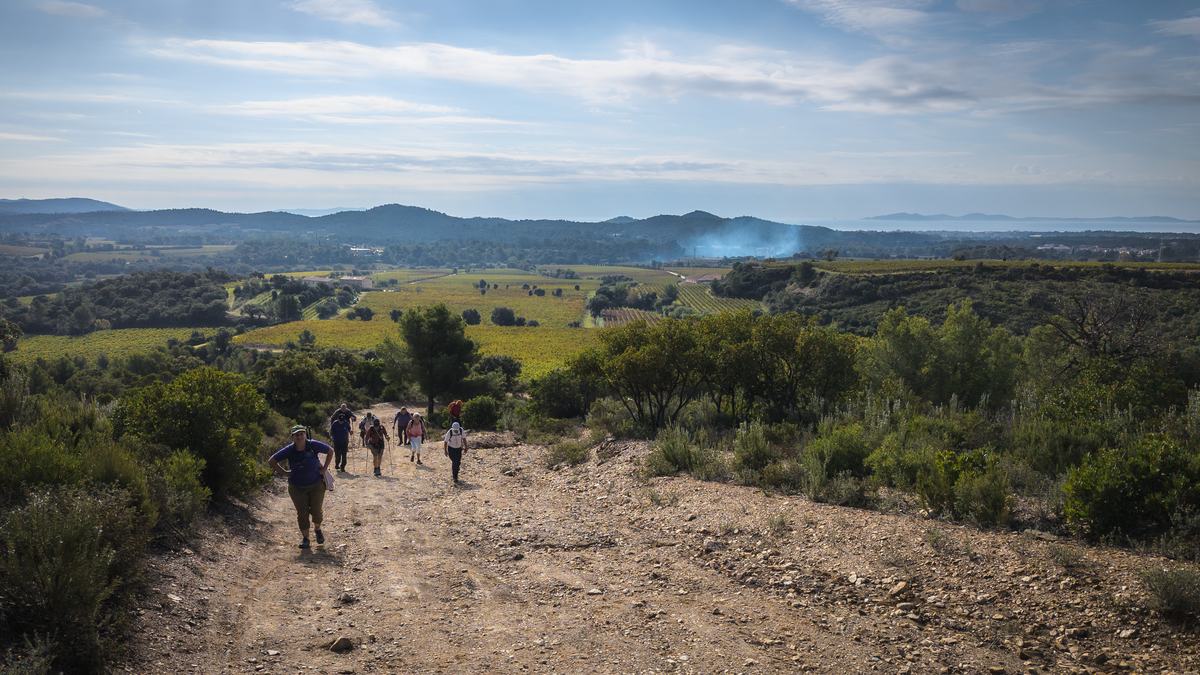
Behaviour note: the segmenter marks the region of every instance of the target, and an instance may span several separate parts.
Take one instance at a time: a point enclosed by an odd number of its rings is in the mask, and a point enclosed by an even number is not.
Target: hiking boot
[[[309,549],[310,547],[310,543],[308,538],[304,538],[300,544],[299,543],[299,548],[302,549]]]
[[[377,469],[374,469],[374,476],[377,477],[381,477],[381,471],[379,468],[375,468]]]
[[[422,465],[422,462],[420,458],[417,458],[416,460],[416,464],[418,465]]]
[[[325,540],[324,533],[319,529],[315,529],[315,535],[316,541],[318,545],[324,544]]]
[[[410,462],[413,462],[415,457],[415,455],[411,454],[410,455]]]

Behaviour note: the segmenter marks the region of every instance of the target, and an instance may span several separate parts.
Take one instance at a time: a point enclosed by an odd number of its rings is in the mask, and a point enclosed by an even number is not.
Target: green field
[[[81,356],[92,358],[103,353],[110,357],[148,351],[165,345],[168,339],[187,340],[195,329],[210,334],[217,330],[211,328],[135,328],[100,330],[81,336],[36,335],[20,338],[16,350],[9,355],[19,362],[31,361],[39,357],[49,359],[65,356],[70,357]]]
[[[630,278],[642,284],[654,284],[663,285],[678,281],[678,277],[664,270],[628,266],[606,265],[543,265],[538,268],[546,272],[552,272],[557,268],[573,270],[585,280],[592,279],[599,280],[602,276],[622,275]]]
[[[90,251],[69,254],[62,259],[65,261],[85,262],[108,261],[152,261],[167,258],[192,258],[216,255],[231,251],[236,247],[233,245],[205,245],[200,247],[182,248],[160,248],[148,247],[142,250],[125,249],[108,251]]]
[[[370,274],[371,279],[377,284],[393,279],[397,280],[400,284],[404,284],[422,280],[430,279],[449,274],[450,270],[438,268],[429,268],[425,269],[394,269]]]
[[[595,280],[557,280],[521,270],[482,270],[477,272],[454,274],[416,283],[398,286],[392,289],[365,292],[360,295],[359,305],[370,308],[385,319],[392,309],[404,309],[445,303],[456,315],[469,308],[479,311],[485,324],[489,322],[492,310],[497,307],[510,307],[518,316],[537,321],[547,327],[566,327],[572,322],[582,320],[588,293],[599,286]],[[485,294],[481,294],[477,285],[480,280],[486,280],[490,286]],[[546,290],[544,297],[529,294],[534,286]],[[553,297],[554,289],[562,289],[563,297]],[[526,283],[530,286],[529,290],[522,288]],[[579,292],[574,289],[577,284],[580,288]]]
[[[580,328],[528,327],[502,327],[490,325],[467,326],[467,335],[478,343],[481,354],[511,355],[523,363],[525,377],[536,377],[562,364],[569,358],[594,343],[597,336],[595,331]],[[385,318],[367,322],[342,319],[297,321],[258,329],[236,337],[234,343],[252,347],[278,348],[297,341],[301,331],[308,330],[315,334],[317,347],[338,347],[355,350],[374,349],[388,337],[399,339],[398,325]]]
[[[718,297],[711,294],[710,284],[684,283],[679,285],[679,302],[704,314],[718,313],[724,311],[748,310],[761,309],[762,305],[759,301],[737,298]]]

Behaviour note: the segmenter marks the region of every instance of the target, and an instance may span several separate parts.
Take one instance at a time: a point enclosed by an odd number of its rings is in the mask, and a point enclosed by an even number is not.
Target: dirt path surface
[[[290,501],[279,483],[241,516],[207,529],[193,547],[164,557],[153,564],[154,589],[136,620],[139,634],[125,669],[131,672],[801,672],[968,672],[1200,670],[1196,634],[1176,632],[1138,607],[1136,575],[1147,559],[1115,551],[1097,551],[1014,533],[982,533],[914,518],[817,505],[802,499],[769,496],[748,488],[669,477],[646,482],[637,473],[645,444],[608,443],[583,466],[548,470],[539,448],[512,445],[471,450],[464,461],[465,486],[454,487],[439,445],[427,447],[425,467],[409,463],[407,453],[390,452],[383,479],[373,478],[363,449],[352,449],[350,469],[326,500],[326,546],[301,552]],[[353,647],[339,654],[327,646],[343,637]],[[389,420],[395,409],[379,406],[375,413]]]

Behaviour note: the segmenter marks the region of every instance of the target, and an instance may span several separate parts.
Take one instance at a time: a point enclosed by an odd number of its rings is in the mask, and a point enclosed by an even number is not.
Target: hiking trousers
[[[449,448],[446,450],[451,461],[452,477],[454,481],[457,481],[459,474],[463,452],[463,448]]]
[[[301,531],[307,533],[310,526],[310,518],[319,527],[323,520],[323,501],[326,490],[325,480],[323,478],[310,485],[300,486],[289,484],[288,491],[296,509],[298,526]]]
[[[335,469],[345,470],[347,465],[349,438],[342,441],[334,440],[333,444],[335,455]]]

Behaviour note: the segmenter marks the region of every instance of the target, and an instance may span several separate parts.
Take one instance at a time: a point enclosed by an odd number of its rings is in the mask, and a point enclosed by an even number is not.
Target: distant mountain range
[[[1196,220],[1187,220],[1164,216],[1127,217],[1122,216],[1079,218],[1055,217],[1017,217],[1001,214],[970,213],[959,216],[943,214],[923,214],[902,212],[870,217],[865,220],[904,221],[926,222],[933,221],[964,222],[978,221],[989,222],[1070,222],[1074,223],[1085,222],[1110,223],[1200,223]]]
[[[55,199],[0,199],[0,214],[68,214],[107,211],[129,211],[130,209],[115,204],[86,198],[57,198]]]

